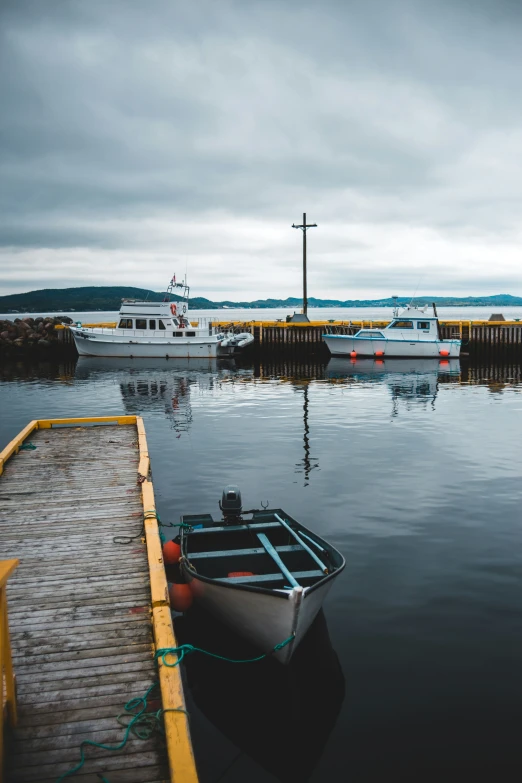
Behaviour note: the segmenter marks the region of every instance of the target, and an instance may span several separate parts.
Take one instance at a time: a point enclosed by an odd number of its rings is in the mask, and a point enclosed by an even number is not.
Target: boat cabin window
[[[417,322],[417,329],[425,330],[429,330],[430,328],[430,322],[424,322],[420,321],[422,322]]]
[[[121,329],[132,329],[133,327],[133,323],[132,319],[121,318],[119,325],[120,330]]]
[[[155,319],[153,320],[149,320],[149,329],[151,330],[155,330],[156,328],[156,321]]]
[[[365,331],[361,331],[357,333],[357,337],[367,338],[372,339],[384,338],[383,334],[381,332]]]
[[[402,321],[396,321],[391,324],[389,328],[411,329],[413,329],[413,322],[411,321],[406,321],[400,320]]]
[[[146,319],[136,319],[136,329],[138,329],[143,330],[147,328],[147,323]]]
[[[181,331],[174,331],[173,334],[174,337],[183,337],[183,332]]]
[[[160,330],[164,330],[167,328],[162,320],[159,320],[159,328]]]
[[[194,337],[196,336],[196,332],[194,331],[186,331],[186,333],[185,333],[187,337]]]

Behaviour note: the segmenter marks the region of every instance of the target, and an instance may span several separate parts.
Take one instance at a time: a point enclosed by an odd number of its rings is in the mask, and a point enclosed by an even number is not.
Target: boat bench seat
[[[227,532],[231,533],[240,531],[263,530],[266,528],[280,528],[280,524],[277,522],[268,522],[263,523],[235,525],[217,526],[218,525],[209,526],[191,531],[189,535],[201,535],[206,533]],[[211,515],[204,515],[199,517],[183,516],[182,519],[188,523],[195,524],[192,520],[195,519],[202,520],[203,516],[212,519]]]
[[[188,560],[204,559],[224,557],[237,556],[262,555],[266,554],[266,550],[262,547],[257,548],[251,548],[223,550],[193,553],[188,553]],[[275,546],[274,548],[279,553],[285,553],[299,551],[303,551],[303,548],[299,544],[294,545]]]
[[[273,573],[271,574],[267,574],[238,577],[229,577],[216,579],[213,581],[235,584],[259,584],[273,582],[285,582],[286,580],[285,576],[280,573]],[[293,575],[296,580],[300,580],[312,578],[324,578],[325,574],[321,570],[317,569],[318,570],[300,571],[293,572]]]

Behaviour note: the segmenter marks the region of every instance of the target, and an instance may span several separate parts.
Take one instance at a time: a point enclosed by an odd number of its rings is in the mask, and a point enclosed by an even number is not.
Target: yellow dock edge
[[[51,419],[32,420],[0,453],[0,476],[7,460],[16,453],[32,432],[39,429],[49,429],[55,426],[98,424],[136,425],[138,436],[139,458],[139,473],[144,479],[141,485],[145,521],[144,525],[150,577],[153,633],[156,649],[177,646],[170,610],[167,584],[154,499],[153,485],[149,478],[150,463],[143,419],[137,416],[124,416]],[[198,779],[187,717],[180,667],[165,667],[162,662],[158,661],[160,683],[171,783],[198,783]]]
[[[293,323],[280,320],[249,320],[233,321],[209,320],[213,326],[220,329],[226,329],[242,327],[260,327],[265,328],[276,327],[293,329],[295,328],[337,326],[369,327],[383,328],[390,323],[391,319],[384,320],[380,319],[356,318],[358,319],[326,320]],[[466,319],[439,319],[440,326],[456,326],[469,325],[473,327],[492,326],[522,326],[522,320],[511,320],[497,321]],[[113,329],[117,327],[117,322],[82,323],[85,328],[108,328]],[[56,325],[55,330],[68,329],[68,325]]]
[[[144,425],[141,417],[136,417],[140,457],[139,473],[146,478],[141,485],[145,521],[144,526],[147,545],[151,590],[154,636],[156,649],[177,647],[177,643],[174,632],[170,609],[167,583],[164,565],[152,483],[149,478],[150,463]],[[198,778],[191,740],[182,684],[180,667],[167,667],[159,660],[159,673],[171,783],[197,783]]]

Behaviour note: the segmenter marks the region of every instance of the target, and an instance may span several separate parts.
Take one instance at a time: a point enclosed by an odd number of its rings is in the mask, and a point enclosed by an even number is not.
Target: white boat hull
[[[319,611],[325,598],[333,583],[334,577],[327,579],[313,588],[298,588],[276,591],[271,594],[253,590],[240,589],[200,579],[188,568],[183,568],[184,577],[190,586],[194,599],[262,651],[268,652],[295,633],[295,639],[273,655],[282,663],[287,664]]]
[[[104,339],[104,335],[93,331],[71,328],[76,347],[80,356],[143,358],[217,358],[220,341],[213,335],[209,335],[207,339],[195,338],[177,338],[152,340],[138,337],[114,339]]]
[[[404,340],[359,338],[351,335],[323,335],[324,340],[332,355],[349,355],[354,351],[358,357],[395,358],[458,358],[460,354],[461,340],[438,340],[434,341],[420,340],[414,340],[408,341]]]

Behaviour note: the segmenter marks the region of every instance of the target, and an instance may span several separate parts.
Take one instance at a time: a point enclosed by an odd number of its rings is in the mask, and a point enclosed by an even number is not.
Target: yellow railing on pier
[[[9,632],[6,589],[9,576],[14,572],[20,561],[16,559],[0,561],[0,674],[2,697],[0,716],[0,781],[3,781],[3,774],[4,756],[3,751],[4,729],[4,716],[10,726],[15,727],[17,719],[15,683]]]
[[[255,326],[265,328],[273,327],[292,328],[320,327],[332,325],[357,327],[362,328],[367,327],[384,328],[391,320],[373,319],[363,318],[318,320],[306,322],[287,322],[281,319],[273,320],[250,320],[246,319],[235,321],[223,321],[218,318],[214,320],[208,317],[208,322],[217,328],[222,329],[243,327],[248,328]],[[458,328],[463,326],[522,326],[521,319],[497,321],[474,319],[439,319],[440,326],[453,326]],[[83,323],[82,326],[89,328],[106,328],[113,329],[117,326],[116,322],[99,322],[95,323]],[[64,325],[56,325],[55,329],[59,330],[69,328]],[[199,322],[193,321],[190,325],[197,326]]]

